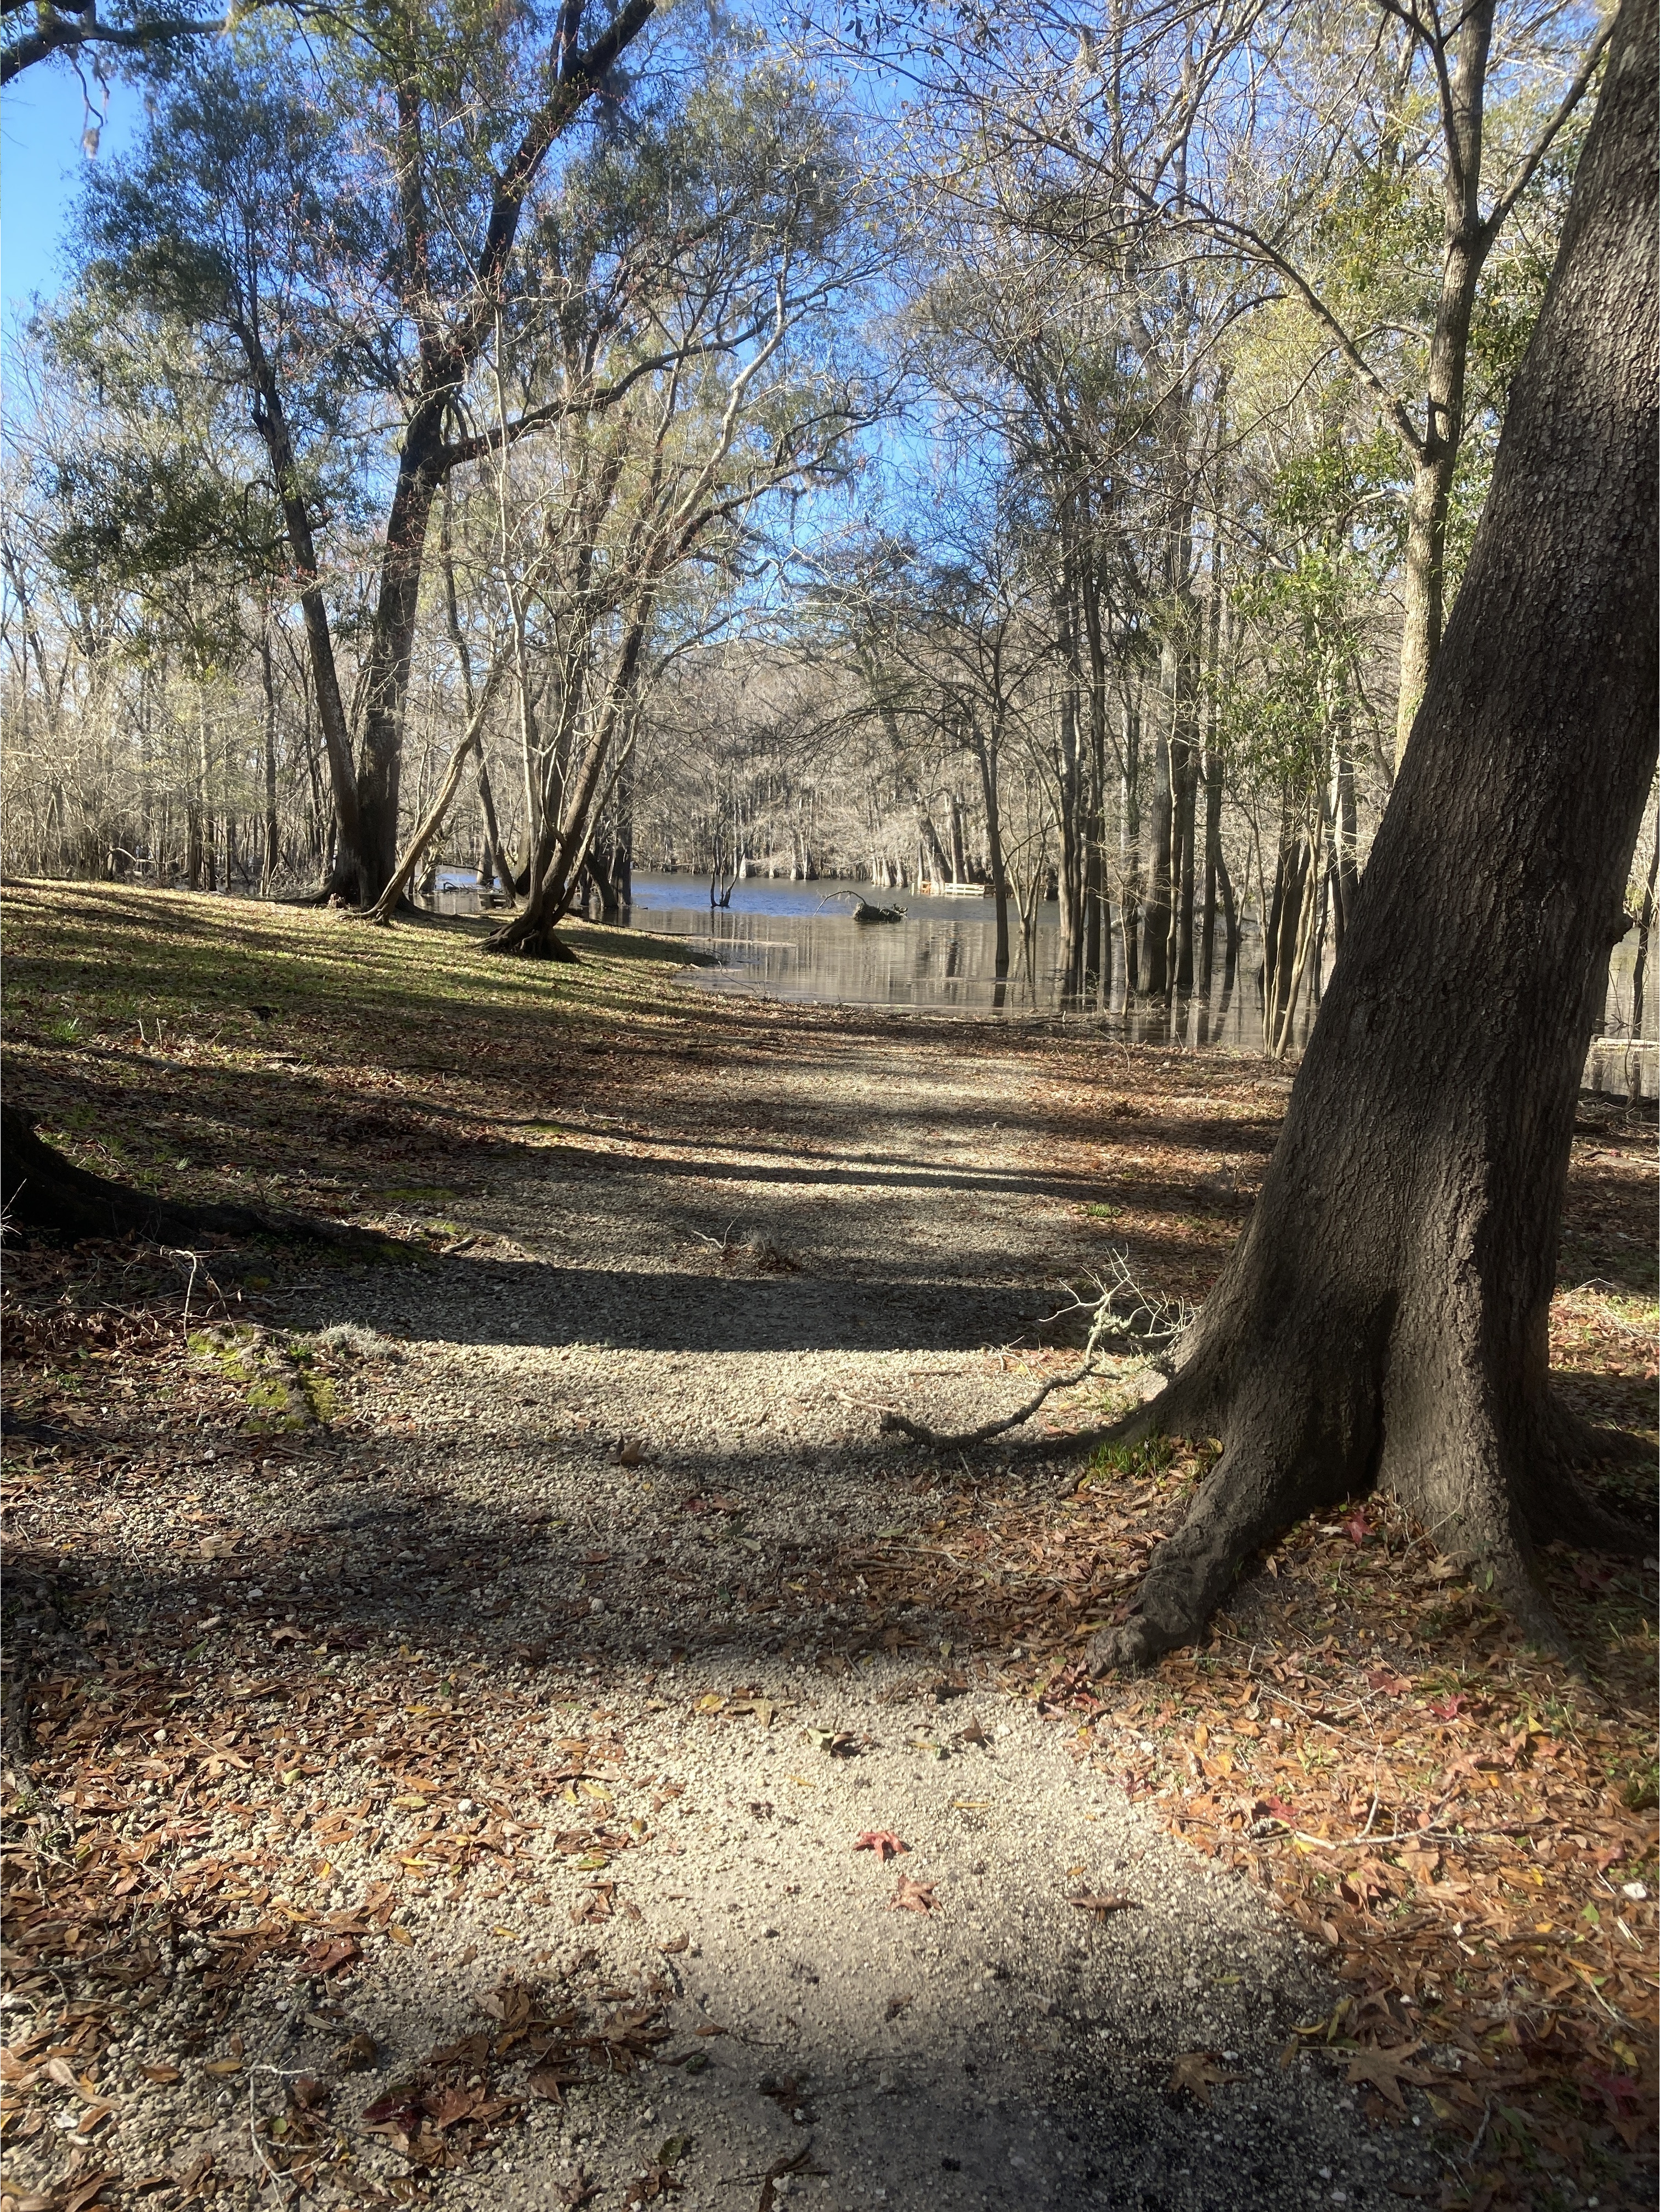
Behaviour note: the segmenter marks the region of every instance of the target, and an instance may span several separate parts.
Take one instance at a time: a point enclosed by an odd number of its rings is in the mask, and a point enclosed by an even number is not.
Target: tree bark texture
[[[1657,0],[1624,0],[1548,298],[1513,392],[1487,511],[1253,1218],[1202,1313],[1167,1391],[1110,1435],[1161,1431],[1223,1441],[1183,1527],[1155,1553],[1134,1613],[1096,1640],[1095,1664],[1134,1663],[1192,1638],[1251,1553],[1298,1516],[1376,1485],[1389,1491],[1449,1550],[1482,1559],[1529,1633],[1554,1633],[1531,1574],[1533,1545],[1554,1538],[1623,1548],[1634,1535],[1578,1482],[1596,1442],[1549,1395],[1548,1316],[1579,1083],[1656,756],[1656,417],[1660,369],[1655,301]]]

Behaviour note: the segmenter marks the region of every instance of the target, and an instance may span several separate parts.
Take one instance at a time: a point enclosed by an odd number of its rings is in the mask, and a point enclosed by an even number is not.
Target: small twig
[[[257,2157],[279,2194],[279,2202],[290,2203],[300,2192],[298,2183],[291,2183],[271,2164],[257,2135],[254,2099],[254,2075],[267,2071],[280,2080],[300,2078],[300,2069],[285,2070],[261,2062],[251,2069],[248,2084],[248,2126],[251,2143]],[[286,2188],[289,2193],[285,2197],[280,2194]]]
[[[162,1248],[174,1256],[190,1259],[191,1273],[185,1291],[182,1326],[185,1334],[188,1338],[191,1300],[200,1261],[199,1255],[194,1251],[186,1250],[182,1248]]]

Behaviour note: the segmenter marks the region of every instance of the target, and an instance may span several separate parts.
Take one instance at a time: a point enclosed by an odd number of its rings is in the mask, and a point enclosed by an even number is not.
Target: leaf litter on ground
[[[1449,2205],[1529,2208],[1560,2184],[1646,2202],[1654,2148],[1656,1812],[1653,1577],[1647,1570],[1554,1551],[1541,1563],[1553,1603],[1584,1658],[1577,1675],[1522,1650],[1469,1570],[1370,1498],[1287,1533],[1201,1644],[1134,1681],[1091,1681],[1079,1662],[1087,1637],[1128,1607],[1153,1545],[1177,1523],[1205,1455],[1152,1450],[1110,1456],[1064,1502],[990,1469],[925,1470],[919,1528],[824,1553],[783,1601],[807,1626],[855,1572],[868,1589],[864,1628],[824,1637],[832,1672],[936,1634],[961,1685],[1028,1699],[1059,1726],[1079,1763],[1117,1782],[1194,1848],[1242,1869],[1325,1948],[1347,1996],[1293,2038],[1289,2061],[1345,2075],[1376,2125],[1400,2123],[1406,2089],[1426,2097],[1458,2161]],[[94,2068],[155,1987],[164,1948],[204,1945],[195,2000],[210,2033],[264,1966],[328,1958],[325,1981],[350,1984],[384,1944],[407,1943],[396,1900],[429,1881],[502,1879],[516,1836],[550,1829],[568,1862],[607,1867],[638,1840],[601,1796],[617,1780],[601,1729],[543,1772],[523,1757],[525,1693],[459,1656],[411,1663],[313,1590],[277,1642],[247,1614],[252,1577],[293,1578],[330,1557],[328,1534],[249,1536],[214,1509],[198,1457],[204,1428],[292,1480],[320,1437],[367,1438],[359,1388],[399,1354],[385,1341],[298,1344],[273,1332],[265,1277],[295,1270],[282,1253],[173,1255],[129,1242],[9,1254],[3,1295],[9,1447],[3,1503],[25,1525],[9,1557],[6,1978],[15,2000],[0,2133],[15,2154],[61,2110],[96,2110]],[[465,1184],[509,1141],[529,1146],[581,1040],[583,1112],[623,1108],[654,1077],[659,987],[603,956],[504,1078],[489,1043],[517,989],[461,938],[421,937],[430,973],[410,990],[408,948],[361,940],[375,988],[354,1000],[328,981],[335,925],[205,900],[173,902],[189,918],[223,909],[223,927],[186,940],[149,932],[149,907],[125,896],[59,886],[9,909],[8,1072],[50,1138],[98,1172],[155,1176],[182,1198],[266,1200],[408,1234],[408,1200],[362,1188],[366,1144],[423,1189]],[[1201,1298],[1237,1231],[1284,1107],[1281,1074],[1134,1048],[1133,1100],[1098,1054],[1047,1041],[1033,1054],[1034,1096],[1061,1156],[1112,1189],[1112,1245],[1156,1254],[1164,1294]],[[1651,1249],[1652,1129],[1612,1101],[1585,1101],[1577,1133],[1550,1345],[1557,1387],[1587,1418],[1646,1440],[1655,1423]],[[100,1571],[125,1505],[174,1493],[202,1602],[192,1643],[159,1651],[110,1629]],[[589,1971],[583,2009],[530,2068],[557,2094],[562,2072],[642,2063],[658,2000],[638,1991],[632,2028],[596,2018]],[[347,2151],[348,2137],[296,2081],[258,2122],[260,2158],[299,2187]],[[527,2076],[468,2107],[408,2100],[409,2140],[451,2161],[487,2144],[535,2095]],[[307,1717],[338,1697],[342,1736],[376,1744],[370,1787],[343,1805],[310,1743]],[[125,1043],[137,1012],[163,1015],[191,1081],[159,1095],[144,1055]],[[302,1869],[299,1838],[325,1867],[355,1851],[364,1876],[356,1905],[328,1908]],[[82,2150],[48,2194],[54,2212],[92,2203],[118,2177]],[[294,1051],[278,1065],[234,1000],[255,988],[287,1014]],[[243,1823],[241,1848],[204,1851],[203,1793]],[[141,996],[108,945],[115,907],[149,969]],[[67,1660],[18,1666],[38,1623],[71,1632]],[[55,1038],[46,1016],[67,988],[86,1006],[79,1042]],[[976,1718],[937,1753],[991,1759],[995,1741]],[[1192,1176],[1206,1145],[1233,1163],[1226,1190]],[[1094,1415],[1094,1386],[1056,1403],[1061,1425]],[[193,2191],[214,2167],[207,2151],[166,2179]],[[435,1070],[431,1012],[439,988],[451,1036]],[[330,1110],[296,1119],[295,1084],[315,1084]],[[248,975],[227,986],[224,945],[242,942]],[[456,1240],[418,1211],[414,1224],[434,1252]],[[283,1784],[280,1805],[252,1786],[267,1764]],[[826,1731],[821,1748],[853,1756],[861,1740]]]

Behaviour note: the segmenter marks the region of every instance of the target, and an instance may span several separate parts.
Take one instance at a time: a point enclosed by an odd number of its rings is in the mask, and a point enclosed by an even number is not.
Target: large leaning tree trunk
[[[1624,0],[1549,291],[1513,393],[1487,509],[1258,1204],[1164,1393],[1118,1429],[1223,1441],[1183,1526],[1155,1553],[1134,1613],[1091,1647],[1096,1667],[1138,1662],[1193,1638],[1252,1553],[1299,1516],[1375,1486],[1390,1492],[1447,1547],[1484,1559],[1526,1631],[1548,1638],[1550,1619],[1532,1577],[1533,1545],[1555,1537],[1626,1549],[1633,1538],[1578,1482],[1590,1438],[1550,1397],[1547,1325],[1578,1086],[1656,753],[1656,0]]]

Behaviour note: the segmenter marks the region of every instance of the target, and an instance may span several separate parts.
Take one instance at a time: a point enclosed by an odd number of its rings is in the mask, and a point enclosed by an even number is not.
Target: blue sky
[[[58,249],[88,159],[81,146],[87,116],[81,86],[74,71],[64,63],[51,63],[27,71],[0,97],[0,277],[7,327],[35,291],[50,296],[62,280]],[[129,88],[117,84],[109,94],[110,114],[101,143],[106,154],[126,140],[138,109],[137,97]]]

